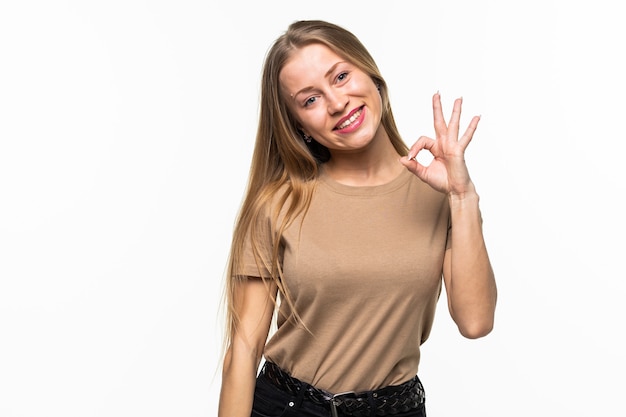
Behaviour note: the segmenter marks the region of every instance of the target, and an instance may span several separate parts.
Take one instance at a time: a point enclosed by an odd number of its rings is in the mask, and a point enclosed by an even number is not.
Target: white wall
[[[465,96],[464,117],[482,113],[481,124],[466,157],[481,197],[486,236],[500,291],[495,331],[483,340],[465,340],[457,333],[442,303],[431,338],[424,346],[420,375],[427,389],[430,416],[618,415],[621,409],[625,343],[620,335],[626,310],[623,259],[624,212],[623,127],[625,89],[623,54],[624,25],[616,2],[551,0],[518,2],[479,1],[381,2],[288,2],[126,1],[5,1],[0,6],[0,413],[3,417],[80,416],[216,416],[220,379],[218,370],[221,329],[218,305],[232,226],[246,180],[256,124],[261,64],[268,46],[294,19],[323,18],[351,29],[370,48],[388,82],[396,119],[407,142],[432,132],[430,96],[439,89],[448,111],[455,96]]]

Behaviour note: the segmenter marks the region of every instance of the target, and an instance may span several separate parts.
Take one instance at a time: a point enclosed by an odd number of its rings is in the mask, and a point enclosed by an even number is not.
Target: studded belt
[[[277,388],[297,397],[304,389],[303,398],[313,403],[329,409],[333,417],[346,416],[362,417],[375,415],[379,416],[394,415],[401,412],[405,412],[423,407],[425,400],[424,390],[422,384],[417,376],[400,385],[389,386],[373,391],[339,393],[335,394],[322,390],[293,377],[273,363],[267,361],[260,372]]]

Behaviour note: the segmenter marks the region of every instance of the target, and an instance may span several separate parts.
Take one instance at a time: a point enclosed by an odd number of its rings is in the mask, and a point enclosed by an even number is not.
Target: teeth
[[[348,126],[356,120],[360,115],[362,111],[363,110],[358,110],[357,112],[353,114],[350,118],[337,127],[339,130],[344,128]]]

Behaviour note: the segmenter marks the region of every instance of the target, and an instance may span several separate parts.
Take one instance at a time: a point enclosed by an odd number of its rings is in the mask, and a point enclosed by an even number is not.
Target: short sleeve
[[[268,268],[272,261],[274,243],[273,230],[269,209],[264,209],[259,216],[257,221],[246,234],[241,262],[241,270],[236,273],[238,275],[265,278],[270,278],[271,274]],[[258,251],[257,258],[253,247],[253,240]],[[253,234],[255,237],[254,241],[252,238]]]

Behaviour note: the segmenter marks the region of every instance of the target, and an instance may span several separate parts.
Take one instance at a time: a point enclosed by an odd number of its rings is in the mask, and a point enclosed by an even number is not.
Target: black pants
[[[260,374],[257,379],[254,397],[254,402],[251,417],[331,417],[329,409],[306,400],[303,395],[295,396],[284,391],[277,387],[266,378],[264,374]],[[426,417],[426,412],[424,407],[401,413],[393,414],[394,417]]]

